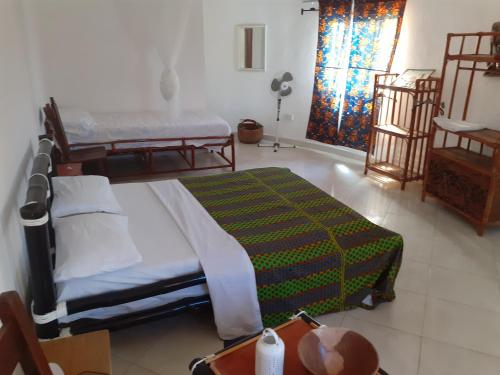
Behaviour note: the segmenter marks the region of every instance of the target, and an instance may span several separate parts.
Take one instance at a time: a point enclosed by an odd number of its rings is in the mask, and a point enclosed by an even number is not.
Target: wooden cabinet
[[[500,221],[500,132],[488,129],[471,132],[448,133],[448,138],[452,133],[456,138],[458,143],[457,147],[431,147],[429,151],[428,169],[424,184],[423,199],[429,194],[437,198],[447,206],[453,209],[462,215],[476,226],[478,234],[482,235],[486,225]],[[445,131],[436,126],[435,134]]]
[[[370,170],[389,177],[401,182],[401,189],[404,190],[406,182],[423,179],[425,162],[425,154],[432,121],[432,117],[438,102],[437,100],[440,84],[440,79],[436,78],[417,80],[415,88],[410,88],[391,86],[392,81],[397,78],[397,74],[377,75],[375,79],[372,122],[368,151],[366,156],[365,175]]]
[[[455,132],[439,127],[434,121],[428,146],[426,169],[422,194],[423,201],[429,193],[446,206],[458,212],[475,226],[478,234],[483,235],[486,225],[500,223],[500,131],[488,129]],[[489,79],[490,67],[492,63],[500,62],[500,56],[488,54],[491,38],[500,37],[500,33],[465,33],[461,34],[448,34],[442,73],[443,84],[439,94],[439,102],[444,104],[447,112],[440,114],[450,119],[457,119],[465,121],[471,121],[469,114],[475,89],[482,86],[476,84],[478,73],[483,73]],[[435,111],[434,117],[440,115],[439,111]]]

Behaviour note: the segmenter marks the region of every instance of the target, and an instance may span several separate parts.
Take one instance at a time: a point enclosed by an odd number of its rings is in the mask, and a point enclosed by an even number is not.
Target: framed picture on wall
[[[426,79],[432,76],[435,70],[431,69],[407,69],[404,73],[400,74],[391,84],[393,86],[410,89],[416,89],[416,81],[419,79]]]

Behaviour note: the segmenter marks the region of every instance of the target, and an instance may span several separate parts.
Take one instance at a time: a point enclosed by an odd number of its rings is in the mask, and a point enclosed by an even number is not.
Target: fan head
[[[292,92],[292,88],[290,83],[293,79],[293,77],[291,73],[287,72],[282,75],[282,76],[278,78],[274,78],[271,84],[271,88],[272,92],[276,94],[279,97],[284,97],[289,96]]]

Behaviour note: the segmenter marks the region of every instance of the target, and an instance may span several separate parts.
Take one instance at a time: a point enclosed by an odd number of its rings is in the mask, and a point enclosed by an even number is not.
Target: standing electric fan
[[[292,144],[283,144],[279,142],[279,128],[282,99],[286,98],[290,96],[292,92],[292,88],[290,83],[293,79],[292,73],[286,72],[282,76],[278,78],[274,78],[271,84],[271,90],[273,94],[277,99],[277,114],[275,130],[275,139],[274,143],[261,143],[257,146],[262,147],[273,147],[275,153],[281,148],[295,148],[296,146]]]

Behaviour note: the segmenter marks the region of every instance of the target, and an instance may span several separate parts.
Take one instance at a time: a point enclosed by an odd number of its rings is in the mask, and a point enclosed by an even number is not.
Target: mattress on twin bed
[[[70,128],[66,130],[70,143],[108,143],[116,141],[167,138],[222,137],[228,137],[232,131],[230,125],[219,116],[203,111],[194,111],[184,112],[174,119],[170,119],[166,112],[154,111],[136,112],[92,113],[92,117],[96,123],[95,128],[88,132],[72,132]],[[181,145],[181,141],[169,141],[171,142],[139,143],[127,143],[117,144],[115,148],[144,147],[160,147]],[[203,146],[208,141],[202,140],[189,140],[188,145]]]
[[[159,281],[202,271],[198,257],[172,218],[146,183],[112,185],[113,190],[119,202],[129,219],[129,231],[138,249],[143,257],[143,263],[121,270],[94,276],[89,278],[75,279],[57,284],[58,301],[66,301],[81,297],[126,289]],[[184,298],[200,296],[208,294],[207,285],[199,285],[172,293],[113,307],[100,309],[73,315],[61,321],[66,322],[81,318],[103,319],[127,313],[151,308],[180,300]]]

